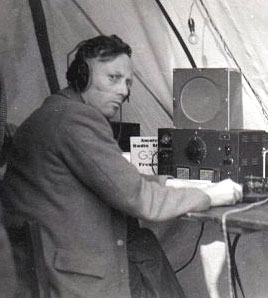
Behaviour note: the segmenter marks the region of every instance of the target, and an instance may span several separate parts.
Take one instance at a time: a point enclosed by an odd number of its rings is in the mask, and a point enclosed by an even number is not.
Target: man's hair
[[[69,86],[73,88],[77,92],[83,92],[89,84],[91,75],[86,60],[89,59],[97,58],[101,61],[107,61],[111,59],[116,58],[118,55],[125,54],[130,57],[132,53],[131,47],[116,35],[107,36],[105,35],[101,35],[94,38],[83,41],[78,44],[73,51],[70,52],[67,57],[67,60],[69,60],[69,55],[75,51],[76,51],[75,58],[72,62],[67,71],[66,76]]]
[[[122,41],[118,36],[114,35],[109,36],[101,35],[94,38],[84,41],[79,47],[75,56],[75,59],[83,59],[98,58],[106,60],[106,58],[115,57],[121,54],[127,54],[130,58],[132,51],[129,45]]]

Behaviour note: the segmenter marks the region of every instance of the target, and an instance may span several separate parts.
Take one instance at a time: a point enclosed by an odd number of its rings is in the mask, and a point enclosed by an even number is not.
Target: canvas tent
[[[108,34],[118,34],[132,46],[134,54],[133,58],[137,75],[131,96],[133,100],[125,107],[123,116],[126,121],[139,122],[142,128],[142,132],[147,135],[155,134],[158,127],[166,127],[172,125],[172,72],[173,68],[191,67],[189,62],[181,46],[161,12],[156,2],[152,0],[111,0],[87,1],[47,0],[42,2],[47,24],[49,38],[60,87],[65,87],[66,56],[78,42],[101,33]],[[267,66],[265,44],[267,33],[265,14],[267,10],[267,4],[264,0],[254,1],[202,1],[209,14],[208,16],[200,1],[172,1],[164,0],[162,4],[185,41],[198,67],[225,67],[238,68],[224,47],[223,42],[211,24],[209,16],[219,31],[242,71],[259,96],[258,100],[245,83],[243,88],[244,116],[245,127],[256,129],[267,129],[267,120],[262,110],[262,104],[266,109],[267,81],[265,70]],[[4,76],[8,99],[8,120],[20,124],[34,109],[40,105],[49,92],[34,30],[29,1],[7,1],[3,0],[1,4],[1,37],[0,41],[1,49],[1,71]],[[199,40],[198,44],[192,45],[188,42],[189,30],[187,23],[190,13],[195,22],[195,27]]]
[[[173,126],[173,105],[172,82],[173,68],[190,68],[191,66],[181,45],[161,12],[156,0],[42,0],[52,55],[60,88],[66,86],[65,74],[67,54],[82,40],[95,36],[100,33],[118,35],[132,46],[136,78],[132,91],[130,103],[123,107],[123,121],[140,122],[142,135],[157,135],[157,128]],[[243,74],[243,104],[244,128],[268,130],[268,104],[267,100],[268,88],[267,36],[268,4],[265,0],[220,0],[162,0],[161,2],[186,44],[198,68],[240,68]],[[8,122],[19,124],[35,109],[42,104],[43,100],[50,93],[35,33],[32,16],[28,0],[2,0],[0,6],[0,69],[7,97],[8,113]],[[238,260],[247,297],[266,297],[267,287],[267,250],[268,234],[264,232],[248,236],[244,236],[238,249]],[[172,222],[156,228],[174,266],[180,266],[187,259],[194,244],[193,239],[199,230],[199,225],[195,223],[180,224]],[[189,297],[207,297],[200,262],[198,257],[184,272],[178,275]],[[196,32],[200,41],[195,45],[188,43],[189,29],[187,24],[189,16],[194,19]],[[220,233],[215,226],[209,226],[203,241],[208,241]],[[169,247],[170,242],[176,244],[178,248]],[[226,289],[225,280],[223,276],[223,289]],[[255,280],[251,280],[251,276],[258,276]],[[161,233],[167,229],[168,233]]]

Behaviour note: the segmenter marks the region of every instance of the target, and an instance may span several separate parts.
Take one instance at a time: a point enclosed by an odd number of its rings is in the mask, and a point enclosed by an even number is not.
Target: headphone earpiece
[[[94,38],[82,41],[76,45],[74,49],[67,54],[67,68],[66,77],[68,82],[68,86],[72,88],[75,92],[79,92],[81,93],[87,90],[91,86],[92,80],[92,68],[90,59],[100,57],[102,61],[106,61],[111,57],[115,57],[120,53],[124,53],[131,57],[131,48],[115,35],[107,36],[102,36],[102,35]],[[70,64],[70,57],[74,54],[75,56],[74,60]],[[126,99],[128,102],[129,93]]]
[[[91,69],[88,62],[80,56],[81,57],[76,57],[68,68],[66,73],[66,77],[69,85],[77,92],[83,92],[89,88],[91,84],[92,77],[91,73]],[[67,60],[67,67],[69,63]]]

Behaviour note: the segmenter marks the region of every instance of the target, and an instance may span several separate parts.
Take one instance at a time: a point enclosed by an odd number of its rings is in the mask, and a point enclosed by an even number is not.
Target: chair
[[[16,216],[12,216],[10,215],[5,215],[4,220],[5,224],[10,240],[13,249],[14,257],[17,269],[17,273],[20,285],[19,290],[22,297],[37,298],[50,298],[49,286],[44,258],[42,242],[39,225],[34,221],[27,221]]]

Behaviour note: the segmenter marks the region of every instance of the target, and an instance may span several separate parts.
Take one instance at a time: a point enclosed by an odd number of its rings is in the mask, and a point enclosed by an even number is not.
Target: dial
[[[189,160],[198,164],[199,164],[203,161],[206,156],[207,152],[207,148],[205,143],[200,137],[194,136],[189,142],[186,148],[185,152]]]
[[[166,133],[167,134],[164,134],[161,136],[160,143],[163,147],[170,147],[172,143],[172,138],[170,134]]]

